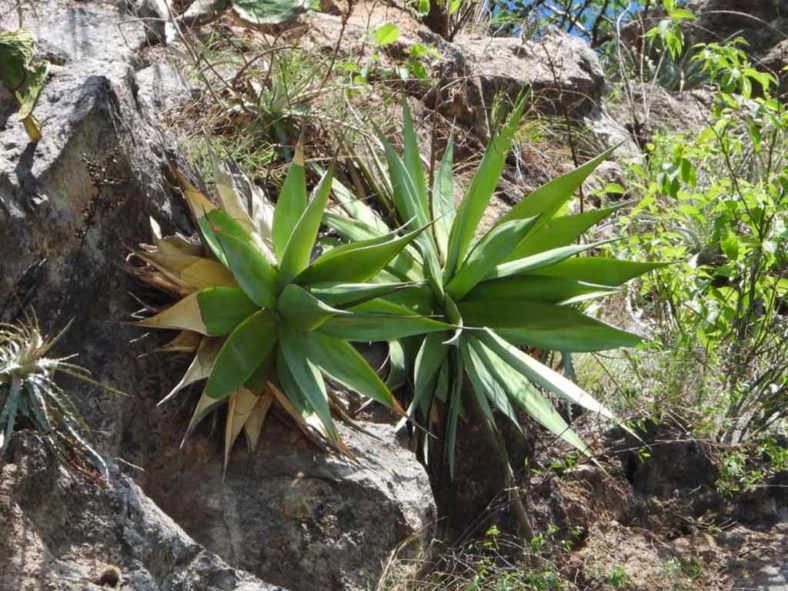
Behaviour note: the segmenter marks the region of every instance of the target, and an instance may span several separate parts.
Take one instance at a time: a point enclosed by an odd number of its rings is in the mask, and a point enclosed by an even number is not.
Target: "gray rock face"
[[[51,465],[35,447],[21,446],[13,462],[0,467],[0,523],[14,525],[0,561],[0,589],[90,590],[112,562],[122,569],[124,590],[246,590],[271,588],[236,567],[248,566],[264,580],[295,581],[294,589],[366,589],[396,545],[432,522],[434,511],[428,480],[413,455],[395,445],[387,428],[372,426],[382,441],[352,432],[345,437],[360,459],[356,465],[325,455],[306,444],[285,418],[271,420],[271,428],[254,459],[239,455],[223,480],[217,433],[198,435],[183,452],[177,449],[196,396],[186,391],[178,404],[158,410],[154,405],[179,378],[181,359],[142,355],[157,346],[152,339],[137,342],[143,331],[119,323],[140,306],[129,293],[153,299],[121,269],[128,247],[149,239],[149,216],[159,221],[164,232],[192,232],[179,199],[170,194],[165,157],[167,143],[155,126],[158,113],[177,103],[182,81],[173,67],[151,58],[149,30],[137,18],[111,3],[46,0],[32,12],[25,3],[23,24],[37,36],[39,52],[50,62],[50,76],[35,112],[42,124],[43,140],[31,144],[14,114],[15,105],[8,93],[0,94],[0,256],[0,321],[14,320],[27,306],[34,308],[45,328],[57,329],[74,320],[58,352],[79,352],[79,363],[129,396],[109,395],[89,386],[66,384],[90,424],[101,450],[139,465],[147,471],[135,474],[144,490],[176,520],[169,519],[129,480],[115,476],[110,487],[91,486]],[[0,0],[0,28],[17,28],[15,2]],[[199,539],[193,542],[175,522]]]
[[[147,463],[144,488],[169,515],[200,543],[229,562],[271,581],[299,591],[365,590],[373,587],[390,552],[403,540],[418,533],[428,534],[436,517],[426,472],[413,460],[413,454],[396,443],[391,425],[360,423],[370,435],[339,427],[343,438],[358,459],[354,462],[318,450],[291,428],[275,418],[266,426],[257,452],[252,457],[238,446],[226,474],[222,475],[221,454],[215,438],[199,434],[188,441],[184,449],[170,453],[164,447],[160,461]],[[418,540],[407,548],[412,553],[420,549]]]
[[[127,591],[285,591],[280,588],[266,584],[247,573],[234,569],[193,541],[132,482],[114,470],[108,483],[102,478],[86,476],[73,468],[65,468],[57,462],[36,434],[24,431],[15,435],[11,442],[10,461],[0,463],[0,521],[3,525],[3,534],[0,538],[0,589],[18,591],[87,591],[111,588]]]
[[[456,44],[467,56],[471,71],[479,78],[487,105],[491,105],[496,93],[501,92],[513,97],[526,86],[533,90],[539,107],[547,111],[576,116],[589,111],[599,105],[605,86],[604,75],[594,51],[578,38],[558,31],[551,31],[537,41],[525,41],[515,38],[463,37],[456,39]]]

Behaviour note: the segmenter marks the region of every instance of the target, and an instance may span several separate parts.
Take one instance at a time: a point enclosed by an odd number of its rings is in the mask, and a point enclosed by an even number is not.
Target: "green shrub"
[[[419,282],[417,285],[354,308],[358,312],[382,311],[402,305],[453,326],[449,329],[395,342],[391,344],[392,384],[406,374],[414,394],[408,412],[419,424],[425,459],[434,434],[442,435],[446,461],[453,472],[457,427],[469,404],[477,407],[488,428],[495,434],[501,414],[519,427],[515,407],[523,408],[533,419],[586,454],[587,448],[538,387],[614,420],[611,412],[566,378],[521,349],[525,347],[566,352],[590,351],[635,345],[639,338],[585,315],[573,304],[612,293],[620,284],[660,265],[586,256],[596,245],[576,242],[587,229],[613,212],[610,208],[574,215],[567,213],[567,203],[586,177],[610,154],[606,153],[529,194],[478,239],[481,219],[493,195],[525,105],[521,100],[501,132],[492,140],[459,206],[455,205],[451,141],[429,187],[409,111],[404,105],[404,153],[402,157],[383,139],[389,175],[376,184],[390,188],[391,207],[399,224],[429,225],[388,267],[379,280]],[[380,214],[339,187],[334,194],[349,217],[327,213],[326,222],[347,240],[375,239],[391,231]]]

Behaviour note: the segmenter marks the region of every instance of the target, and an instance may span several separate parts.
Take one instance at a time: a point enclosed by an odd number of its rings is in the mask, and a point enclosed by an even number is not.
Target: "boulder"
[[[373,588],[390,553],[403,541],[414,538],[401,557],[415,556],[422,548],[421,538],[428,538],[436,516],[427,475],[412,453],[397,443],[392,425],[361,422],[364,433],[339,425],[341,435],[355,456],[355,461],[324,452],[306,440],[282,417],[269,419],[257,451],[252,456],[238,444],[225,475],[222,470],[221,444],[208,430],[191,438],[181,451],[174,445],[161,448],[158,459],[149,458],[142,482],[147,493],[196,540],[232,564],[270,581],[299,591],[362,590]]]
[[[36,433],[22,430],[13,437],[10,446],[10,461],[0,461],[0,521],[3,525],[3,534],[0,538],[0,588],[17,591],[97,591],[110,588],[125,591],[285,591],[279,587],[266,584],[248,573],[232,568],[192,540],[131,481],[112,467],[108,480],[59,463]]]
[[[12,502],[8,509],[18,524],[33,523],[29,547],[18,535],[4,551],[8,574],[21,580],[2,589],[39,589],[62,577],[61,589],[91,589],[86,579],[114,560],[129,577],[128,589],[268,589],[261,582],[234,569],[244,563],[265,580],[296,580],[296,589],[366,589],[393,548],[431,523],[435,515],[428,480],[414,456],[394,443],[390,427],[371,425],[377,437],[349,432],[346,437],[359,460],[351,464],[308,446],[287,418],[271,419],[271,432],[253,459],[239,454],[223,478],[219,434],[199,433],[183,453],[177,448],[196,398],[185,392],[180,405],[156,409],[156,402],[174,385],[183,369],[178,357],[146,355],[159,343],[138,328],[123,323],[140,305],[137,297],[154,304],[165,304],[159,295],[136,284],[122,268],[129,247],[150,239],[149,217],[158,221],[164,233],[193,232],[181,200],[171,192],[167,165],[168,141],[157,126],[159,114],[191,95],[174,67],[159,58],[144,24],[117,4],[45,0],[33,8],[23,5],[23,24],[36,35],[39,54],[50,62],[50,75],[35,111],[42,124],[43,140],[31,144],[16,116],[14,100],[8,93],[0,95],[0,255],[0,321],[13,321],[32,308],[45,329],[55,331],[72,322],[54,354],[79,353],[77,362],[93,372],[94,377],[126,393],[122,397],[89,385],[64,383],[90,425],[98,448],[109,457],[119,457],[145,470],[132,473],[153,502],[129,480],[114,476],[109,488],[94,488],[52,467],[50,484],[73,492],[75,499],[60,501],[57,487],[49,504],[43,496]],[[0,476],[0,486],[11,491],[28,486],[29,473],[17,474],[14,470],[38,452],[24,448]],[[15,2],[0,0],[0,29],[17,27]],[[198,539],[195,543],[155,507],[154,501]],[[178,572],[199,572],[178,583]],[[23,581],[25,568],[34,571],[29,583]],[[141,554],[158,549],[163,559]],[[146,511],[161,523],[154,528]],[[47,480],[36,481],[41,492]]]

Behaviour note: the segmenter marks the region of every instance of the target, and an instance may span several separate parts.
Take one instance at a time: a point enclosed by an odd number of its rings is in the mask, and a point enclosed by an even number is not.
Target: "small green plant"
[[[498,439],[497,422],[502,415],[519,428],[515,407],[523,408],[534,420],[587,455],[588,449],[538,387],[614,420],[611,412],[572,382],[523,350],[593,351],[637,344],[639,338],[585,315],[573,305],[609,294],[632,278],[661,265],[579,255],[599,246],[577,242],[587,229],[613,212],[615,207],[569,215],[566,204],[587,176],[609,155],[609,151],[531,193],[479,237],[479,225],[494,192],[525,107],[525,100],[519,102],[503,130],[491,141],[460,205],[455,203],[451,141],[441,162],[435,166],[431,187],[422,164],[410,111],[404,103],[404,153],[402,157],[382,138],[389,172],[376,183],[388,189],[391,208],[400,224],[414,220],[419,226],[431,226],[387,266],[386,280],[413,281],[419,285],[379,299],[377,307],[404,305],[426,316],[440,319],[453,328],[391,343],[392,384],[410,381],[414,395],[408,411],[420,427],[423,458],[429,461],[429,446],[436,441],[443,446],[443,456],[453,474],[458,424],[474,408],[486,428]],[[352,199],[345,189],[334,192],[349,218],[329,213],[326,222],[347,240],[374,239],[391,231],[381,215],[364,203]],[[501,453],[506,450],[498,438]]]
[[[87,428],[78,410],[71,401],[68,395],[55,381],[57,375],[61,374],[99,386],[84,368],[69,362],[72,357],[56,358],[47,356],[61,335],[51,338],[42,333],[35,317],[31,316],[19,324],[0,324],[0,456],[4,450],[15,430],[24,426],[35,428],[59,458],[66,459],[73,450],[86,453],[98,467],[107,472],[106,463],[88,441]]]
[[[0,31],[0,81],[15,97],[19,104],[18,116],[31,140],[38,141],[42,138],[40,124],[32,113],[45,82],[47,74],[47,64],[35,59],[35,43],[30,33],[24,29],[15,31]]]
[[[605,583],[617,589],[625,589],[629,584],[629,577],[624,569],[621,565],[617,565],[604,575],[603,579]]]
[[[199,243],[177,236],[158,238],[133,254],[145,264],[132,270],[140,279],[182,298],[179,302],[139,322],[140,326],[182,331],[164,350],[194,353],[193,362],[165,401],[190,384],[207,380],[187,431],[187,436],[207,414],[225,402],[229,404],[225,438],[225,467],[234,443],[243,430],[251,450],[255,448],[269,408],[275,400],[306,434],[312,434],[349,455],[332,420],[332,411],[342,414],[322,376],[402,412],[388,388],[349,341],[385,340],[447,328],[443,322],[422,317],[402,308],[362,311],[365,301],[407,286],[403,283],[367,283],[425,229],[421,228],[400,236],[395,233],[345,244],[312,257],[331,187],[332,171],[326,172],[308,200],[302,151],[298,147],[275,207],[256,191],[250,210],[231,177],[217,165],[214,174],[221,207],[215,206],[181,174],[176,172],[199,233]]]

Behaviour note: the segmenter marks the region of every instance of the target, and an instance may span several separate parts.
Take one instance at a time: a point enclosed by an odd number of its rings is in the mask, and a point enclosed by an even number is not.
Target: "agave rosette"
[[[478,239],[480,222],[495,190],[525,107],[521,100],[501,132],[489,144],[480,165],[458,206],[455,201],[451,139],[429,188],[408,106],[403,106],[404,144],[402,157],[383,137],[386,165],[374,158],[372,167],[360,162],[365,174],[390,202],[398,222],[413,219],[430,230],[419,235],[386,269],[379,280],[414,282],[414,286],[381,299],[442,320],[453,328],[392,342],[393,386],[407,379],[414,393],[409,412],[422,427],[423,458],[428,459],[429,432],[444,433],[446,457],[453,471],[457,426],[464,404],[475,403],[491,429],[497,430],[496,416],[504,415],[519,427],[515,407],[520,407],[537,422],[585,453],[588,449],[539,388],[614,420],[613,413],[574,383],[526,352],[535,350],[595,351],[635,345],[640,338],[589,316],[576,306],[579,302],[612,294],[617,287],[660,264],[617,260],[587,255],[598,244],[578,242],[587,229],[611,214],[617,207],[570,214],[566,205],[580,185],[608,155],[609,151],[530,193]],[[340,185],[334,194],[348,217],[328,213],[327,223],[348,240],[369,239],[392,231],[384,220],[374,209],[356,200]]]
[[[351,342],[405,337],[446,328],[444,323],[417,315],[402,306],[391,305],[385,310],[363,310],[364,302],[409,286],[404,282],[369,282],[425,229],[389,234],[341,245],[312,258],[332,184],[332,170],[325,173],[310,198],[307,194],[303,155],[298,148],[274,207],[254,188],[248,201],[232,177],[215,165],[215,182],[221,206],[215,205],[180,173],[176,173],[199,232],[200,244],[178,236],[156,238],[154,246],[144,246],[133,254],[145,263],[133,272],[145,281],[182,298],[177,303],[139,322],[141,326],[182,331],[162,350],[194,353],[194,357],[184,376],[162,402],[193,383],[207,380],[186,432],[187,437],[206,415],[227,401],[228,407],[225,434],[225,466],[233,445],[243,431],[252,452],[257,445],[267,413],[274,403],[280,405],[304,432],[348,454],[332,419],[332,410],[338,410],[324,377],[346,388],[402,412],[390,390]]]

